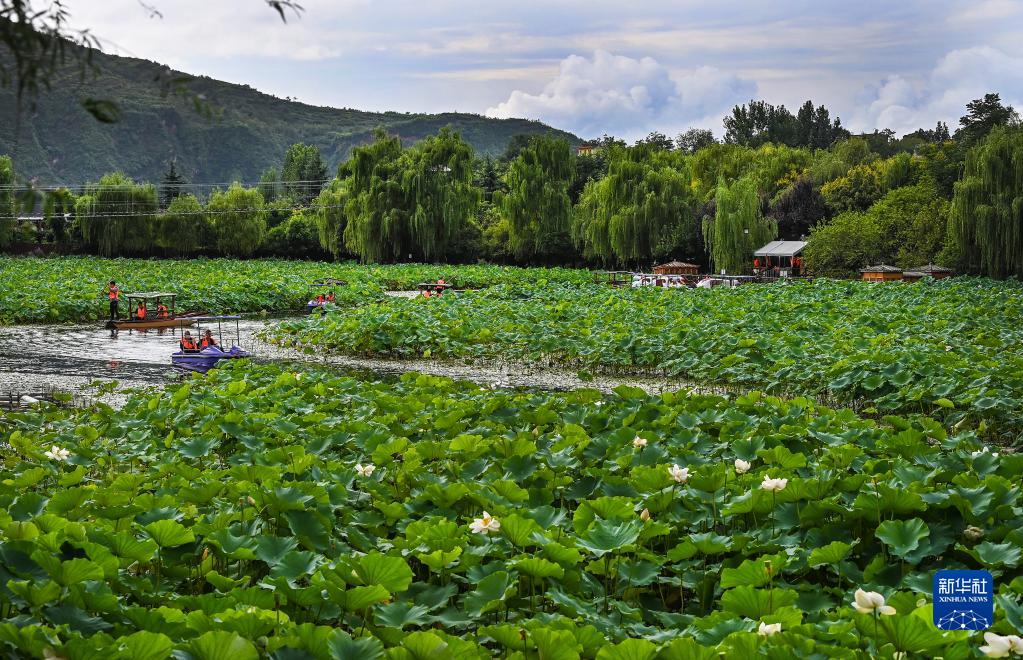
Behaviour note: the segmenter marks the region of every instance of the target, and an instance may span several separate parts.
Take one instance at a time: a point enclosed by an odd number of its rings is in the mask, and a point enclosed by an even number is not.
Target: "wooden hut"
[[[880,265],[870,266],[861,270],[862,277],[863,281],[894,281],[903,279],[903,272],[900,268],[893,266],[882,264]]]
[[[944,279],[953,275],[952,269],[932,264],[927,265],[906,270],[903,274],[903,279],[907,281],[917,281],[926,277],[931,277],[934,279]]]
[[[695,264],[675,260],[653,267],[654,273],[658,275],[699,275],[699,266]]]

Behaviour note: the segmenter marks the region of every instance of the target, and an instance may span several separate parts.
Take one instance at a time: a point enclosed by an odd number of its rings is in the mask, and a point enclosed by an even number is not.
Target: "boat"
[[[128,318],[106,321],[106,328],[118,330],[134,330],[187,327],[193,325],[197,318],[201,317],[201,313],[194,313],[176,314],[176,294],[164,292],[144,292],[124,295],[128,306]],[[143,304],[146,310],[145,317],[138,316],[138,310]],[[161,313],[157,309],[163,303],[167,310]]]
[[[428,282],[420,283],[416,286],[423,297],[436,297],[440,296],[445,292],[453,288],[453,285],[442,280],[438,280],[437,282]]]
[[[241,316],[211,316],[197,317],[193,320],[198,324],[197,333],[197,338],[203,336],[205,330],[212,331],[212,327],[215,322],[217,328],[216,335],[218,345],[192,351],[178,350],[171,355],[171,362],[174,367],[185,371],[205,373],[218,366],[221,361],[227,359],[239,359],[249,357],[250,353],[240,346],[240,338],[239,321]],[[226,322],[230,329],[230,321],[234,321],[234,337],[230,348],[226,351],[222,348],[224,344],[224,326]]]
[[[328,297],[321,292],[308,301],[305,307],[305,314],[325,313],[324,305],[328,302],[334,302],[325,299]],[[329,287],[330,291],[328,295],[333,295],[333,288],[347,286],[347,281],[333,278],[320,278],[311,284],[315,287]],[[323,302],[318,299],[322,294],[324,298]]]

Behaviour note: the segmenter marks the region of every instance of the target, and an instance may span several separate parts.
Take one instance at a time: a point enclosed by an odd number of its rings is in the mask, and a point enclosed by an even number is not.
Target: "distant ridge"
[[[81,183],[98,179],[104,173],[119,170],[137,179],[159,182],[171,158],[177,160],[177,170],[193,183],[216,183],[237,180],[254,181],[269,166],[279,165],[288,146],[298,141],[318,145],[331,169],[348,156],[352,147],[372,140],[372,131],[381,126],[409,144],[451,125],[480,153],[499,154],[514,134],[553,133],[577,144],[580,138],[533,120],[495,119],[467,113],[415,114],[392,112],[381,113],[313,106],[275,97],[245,86],[198,76],[186,85],[189,92],[204,96],[220,117],[208,117],[195,110],[192,100],[171,94],[162,95],[159,80],[175,74],[168,67],[146,60],[96,53],[93,57],[101,72],[97,78],[81,81],[77,68],[70,66],[53,81],[51,91],[40,94],[35,110],[23,103],[19,128],[14,92],[0,88],[0,154],[13,155],[18,176],[37,178],[41,184]],[[113,99],[121,110],[120,122],[101,124],[81,107],[81,98]],[[18,126],[18,145],[13,144]]]

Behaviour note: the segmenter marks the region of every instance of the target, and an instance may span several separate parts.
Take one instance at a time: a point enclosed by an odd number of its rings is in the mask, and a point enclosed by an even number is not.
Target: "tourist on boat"
[[[326,297],[321,293],[316,296],[316,303],[319,305],[323,305],[326,301]]]
[[[327,302],[334,303],[335,301],[335,295],[333,291],[330,291],[326,299]]]
[[[189,353],[194,352],[198,352],[199,349],[189,331],[186,330],[183,335],[179,343],[182,352]]]
[[[109,306],[110,320],[116,320],[118,317],[119,297],[120,293],[119,288],[114,280],[111,280],[103,292],[108,296],[109,302]]]
[[[199,345],[199,350],[204,349],[208,347],[216,347],[217,344],[212,334],[211,330],[207,329]]]
[[[140,302],[138,306],[136,311],[136,315],[137,319],[142,320],[146,318],[147,314],[147,310],[145,302]]]
[[[167,307],[163,303],[159,303],[157,307],[157,317],[161,319],[169,318],[169,311]]]

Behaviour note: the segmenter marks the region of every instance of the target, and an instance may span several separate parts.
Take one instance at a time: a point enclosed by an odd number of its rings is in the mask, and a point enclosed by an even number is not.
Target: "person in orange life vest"
[[[147,310],[145,302],[140,302],[137,308],[136,313],[136,317],[141,320],[145,319],[147,315]]]
[[[317,304],[322,305],[326,300],[324,294],[321,293],[316,296],[316,300]]]
[[[211,346],[218,346],[212,334],[211,330],[207,329],[199,345],[199,350],[204,349]]]
[[[761,263],[759,258],[755,258],[754,263],[754,269],[758,269],[757,270],[761,267]]]
[[[116,320],[118,317],[119,299],[120,291],[115,281],[111,280],[103,292],[108,296],[109,302],[110,320]]]
[[[446,282],[445,282],[444,278],[440,278],[437,280],[436,295],[439,296],[442,294],[446,287],[445,286]]]
[[[335,295],[333,291],[330,291],[326,299],[327,302],[334,303],[335,301]]]
[[[183,335],[180,341],[180,347],[182,352],[196,352],[199,350],[189,331],[186,330]]]
[[[430,298],[431,294],[429,289],[423,289],[422,292],[422,296],[425,298]]]
[[[169,317],[169,310],[164,304],[160,303],[157,307],[157,317],[161,319],[165,319]]]

